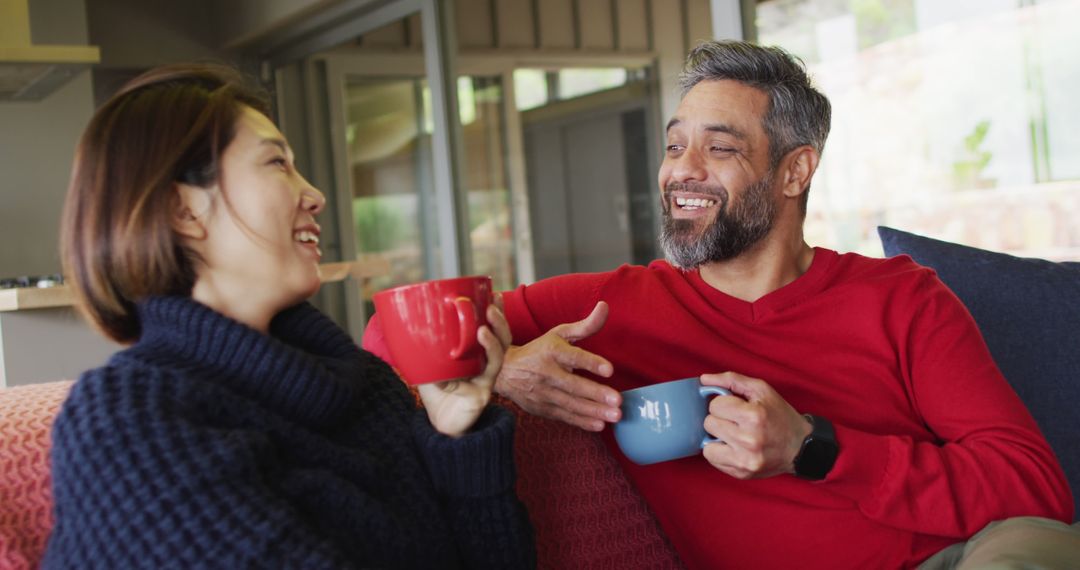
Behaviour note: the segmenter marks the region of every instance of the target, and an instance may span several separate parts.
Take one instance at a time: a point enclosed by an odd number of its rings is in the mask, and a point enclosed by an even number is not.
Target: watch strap
[[[812,431],[804,440],[799,452],[794,461],[794,469],[797,477],[812,480],[821,480],[825,478],[834,465],[839,452],[839,448],[833,426],[827,419],[809,414],[803,415],[812,426]]]

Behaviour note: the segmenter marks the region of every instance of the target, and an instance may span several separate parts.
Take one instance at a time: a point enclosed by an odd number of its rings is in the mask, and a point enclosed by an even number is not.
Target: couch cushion
[[[909,254],[916,262],[934,269],[945,284],[951,288],[972,313],[999,368],[1028,407],[1060,460],[1074,494],[1074,501],[1080,514],[1080,426],[1080,317],[1080,262],[1057,263],[1040,259],[1022,258],[933,239],[885,227],[879,227],[878,232],[887,255]]]
[[[518,468],[518,494],[529,510],[536,532],[539,569],[556,568],[680,569],[682,565],[649,509],[597,435],[528,414],[506,399],[498,399],[518,416],[515,457]],[[53,522],[51,483],[48,461],[51,425],[73,382],[65,381],[0,390],[0,570],[37,569]]]
[[[508,400],[500,397],[499,403],[513,410],[518,416],[515,451],[518,474],[517,493],[527,507],[535,529],[539,569],[598,568],[657,570],[682,568],[682,564],[649,508],[597,434],[529,414]]]
[[[11,570],[37,568],[43,555],[48,535],[52,525],[52,498],[48,456],[50,445],[50,432],[54,418],[73,383],[68,381],[22,386],[0,390],[0,569]]]

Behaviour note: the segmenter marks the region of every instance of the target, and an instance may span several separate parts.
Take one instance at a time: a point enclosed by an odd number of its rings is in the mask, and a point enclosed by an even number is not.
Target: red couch
[[[681,568],[681,564],[650,511],[597,436],[556,422],[530,416],[509,405],[518,415],[516,454],[519,476],[518,491],[529,510],[536,531],[539,567],[563,570],[581,568],[654,569]],[[52,420],[72,384],[69,380],[0,390],[0,570],[37,568],[52,524],[50,478],[48,468],[49,433]]]

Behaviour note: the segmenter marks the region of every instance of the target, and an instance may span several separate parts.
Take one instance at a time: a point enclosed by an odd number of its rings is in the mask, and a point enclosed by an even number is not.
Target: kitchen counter
[[[74,378],[83,371],[100,365],[113,353],[122,347],[93,330],[77,313],[74,306],[74,295],[69,286],[61,285],[47,288],[28,288],[0,289],[0,388],[24,384]],[[350,278],[363,282],[371,278],[389,273],[389,263],[382,257],[370,256],[357,261],[320,264],[322,283],[338,282]]]
[[[68,287],[63,285],[46,288],[17,288],[0,290],[0,311],[13,311],[29,309],[70,306],[73,304],[73,297]]]
[[[17,288],[0,290],[0,312],[74,306],[74,295],[67,285],[60,285],[46,288]],[[362,281],[367,278],[384,275],[389,272],[389,264],[384,258],[372,256],[353,262],[340,262],[320,264],[322,283],[338,282],[350,277]]]

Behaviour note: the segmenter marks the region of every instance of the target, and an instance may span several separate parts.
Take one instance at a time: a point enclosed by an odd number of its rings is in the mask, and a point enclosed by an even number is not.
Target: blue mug
[[[707,434],[703,424],[708,412],[708,397],[716,395],[731,395],[730,391],[720,387],[702,385],[699,378],[693,377],[643,387],[622,392],[622,419],[614,425],[614,434],[620,448],[627,457],[636,464],[645,465],[682,458],[698,454],[706,444],[720,442]]]

